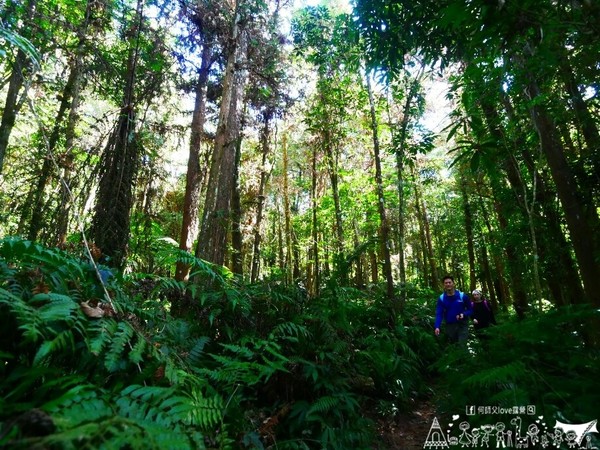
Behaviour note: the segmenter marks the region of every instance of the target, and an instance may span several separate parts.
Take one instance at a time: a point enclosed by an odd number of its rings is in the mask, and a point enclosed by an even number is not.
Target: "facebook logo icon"
[[[475,406],[471,405],[467,405],[469,406],[466,406],[466,414],[471,416],[474,415],[475,415]]]

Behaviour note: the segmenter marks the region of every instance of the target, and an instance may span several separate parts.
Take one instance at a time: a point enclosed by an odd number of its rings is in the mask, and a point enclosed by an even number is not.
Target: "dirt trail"
[[[427,400],[419,403],[412,412],[389,419],[379,419],[378,431],[381,441],[380,449],[393,450],[422,450],[425,442],[436,412],[434,402]]]

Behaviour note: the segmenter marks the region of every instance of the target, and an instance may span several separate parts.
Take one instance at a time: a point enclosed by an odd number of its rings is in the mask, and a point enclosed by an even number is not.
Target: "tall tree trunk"
[[[525,220],[528,226],[531,243],[532,258],[531,263],[533,270],[533,279],[537,302],[540,308],[542,299],[541,285],[539,271],[539,261],[540,253],[538,247],[538,243],[536,230],[534,222],[534,209],[536,202],[536,182],[535,171],[533,177],[533,196],[529,196],[529,190],[522,178],[518,163],[516,159],[509,149],[501,147],[500,151],[502,165],[506,171],[508,179]],[[482,110],[490,133],[497,143],[501,143],[506,141],[504,134],[500,127],[501,120],[496,107],[488,98],[482,99]]]
[[[240,107],[247,75],[244,69],[247,47],[247,40],[246,33],[241,29],[239,4],[236,4],[236,10],[230,36],[231,46],[226,68],[217,130],[214,151],[212,159],[201,231],[197,249],[197,256],[219,265],[224,264],[227,247],[228,237],[231,230],[231,198],[234,185],[235,147],[239,132],[239,121]]]
[[[424,267],[428,267],[429,276],[425,279],[433,289],[437,288],[439,282],[437,272],[437,266],[435,262],[435,256],[433,250],[431,235],[427,211],[422,197],[416,175],[413,173],[415,181],[414,185],[415,197],[415,204],[420,221],[421,232],[424,248],[423,247],[424,262],[423,260]]]
[[[597,187],[600,183],[600,132],[598,131],[597,122],[590,112],[582,96],[576,79],[567,56],[563,55],[560,61],[559,68],[565,88],[571,100],[570,104],[573,110],[576,120],[576,125],[581,132],[585,140],[586,145],[582,152],[583,159],[588,161],[588,163],[591,167],[592,178],[588,183],[590,188]]]
[[[63,122],[68,111],[71,107],[72,94],[74,86],[79,84],[79,80],[80,72],[76,65],[71,71],[66,85],[62,95],[62,99],[55,119],[52,132],[47,142],[42,142],[42,146],[39,150],[43,158],[43,162],[40,175],[37,181],[33,200],[30,206],[31,210],[26,209],[23,213],[27,216],[31,213],[28,236],[28,240],[36,240],[39,232],[43,225],[45,207],[43,208],[45,193],[47,185],[50,179],[55,173],[55,168],[53,160],[56,148],[63,126]]]
[[[108,259],[106,262],[115,267],[122,268],[125,259],[129,236],[130,212],[134,203],[133,188],[139,165],[139,145],[137,141],[135,128],[136,118],[135,108],[137,101],[135,97],[136,71],[138,60],[138,46],[143,24],[143,0],[138,0],[134,21],[131,25],[128,56],[125,79],[126,83],[124,90],[123,103],[116,126],[104,152],[102,163],[102,169],[91,232],[94,242]]]
[[[243,278],[243,239],[241,225],[242,216],[239,179],[239,168],[241,160],[241,154],[242,134],[239,133],[235,148],[235,154],[234,177],[231,202],[232,216],[232,227],[231,231],[232,249],[232,272]]]
[[[354,280],[355,285],[358,289],[362,289],[365,285],[365,280],[363,272],[363,256],[362,251],[356,260],[356,264]],[[358,248],[360,244],[358,224],[355,218],[353,222],[354,236],[353,243],[355,248]]]
[[[195,105],[192,119],[186,179],[186,186],[183,209],[182,225],[179,248],[187,252],[191,251],[194,242],[197,236],[198,230],[199,203],[203,171],[200,166],[201,147],[202,137],[204,133],[204,127],[206,111],[206,100],[208,76],[212,61],[212,47],[210,43],[204,41],[201,64],[198,75],[195,96]],[[187,279],[190,269],[188,265],[178,261],[176,268],[175,278],[179,281]]]
[[[470,291],[473,291],[476,287],[475,253],[474,248],[473,221],[471,207],[467,190],[467,182],[465,174],[461,170],[460,179],[460,186],[462,197],[464,217],[465,217],[465,231],[467,243],[467,247],[469,262],[469,271]]]
[[[378,209],[380,220],[380,249],[383,259],[383,272],[386,282],[386,294],[388,299],[391,303],[392,316],[391,317],[391,323],[395,323],[395,318],[398,306],[394,301],[394,286],[392,272],[390,253],[389,232],[389,226],[386,214],[381,164],[377,117],[375,107],[375,103],[368,73],[365,77],[370,106],[370,111],[371,127],[373,143],[373,149],[375,165],[375,175]]]
[[[406,272],[405,249],[406,245],[405,240],[406,229],[405,220],[404,177],[404,156],[403,152],[397,151],[396,154],[397,167],[398,199],[398,217],[397,236],[399,260],[399,277],[401,288],[401,309],[402,309],[406,300]]]
[[[335,258],[336,267],[339,262],[337,259],[343,257],[344,247],[344,237],[342,216],[339,192],[338,154],[337,148],[334,143],[334,139],[330,128],[332,124],[332,119],[330,114],[326,112],[325,124],[322,132],[323,150],[331,185],[334,208],[335,220],[334,233],[336,245]],[[320,94],[322,103],[326,105],[325,95],[321,90]]]
[[[325,237],[321,235],[321,239],[320,239],[323,244],[323,262],[321,266],[323,275],[326,279],[329,278],[331,273],[330,268],[330,263],[331,259],[329,250],[330,246],[329,241]]]
[[[285,267],[285,250],[283,234],[283,228],[281,219],[282,215],[279,209],[279,203],[277,203],[277,213],[276,217],[277,229],[278,253],[277,262],[278,260],[278,266],[280,273],[284,273]]]
[[[481,255],[483,278],[483,290],[488,292],[489,297],[491,302],[495,308],[498,304],[494,287],[489,260],[487,248],[485,244],[483,244],[480,249]]]
[[[9,139],[16,120],[19,109],[19,105],[17,101],[21,90],[24,84],[25,78],[30,69],[31,65],[30,61],[22,50],[18,50],[16,58],[12,68],[4,107],[0,124],[0,173],[2,173],[7,148]]]
[[[402,309],[406,300],[406,274],[405,249],[405,222],[404,179],[404,162],[406,155],[406,146],[409,123],[412,117],[410,112],[413,104],[417,96],[420,78],[423,74],[424,66],[422,66],[416,78],[411,81],[409,90],[406,96],[405,102],[403,107],[402,120],[400,124],[400,133],[397,140],[399,145],[395,150],[396,158],[397,180],[398,204],[398,223],[397,236],[399,259],[399,276],[401,287],[400,308]],[[392,126],[392,141],[396,141]],[[389,112],[389,101],[388,104],[388,115],[392,116]],[[389,116],[390,125],[393,119]]]
[[[501,256],[497,252],[493,253],[494,271],[493,281],[490,285],[490,293],[492,289],[491,286],[495,289],[499,304],[503,305],[504,309],[508,307],[510,300],[510,292],[506,278],[504,266]],[[483,195],[481,191],[481,185],[478,181],[476,185],[480,207],[480,215],[487,229],[489,236],[494,236],[494,230],[489,219],[490,212],[488,211],[483,202]]]
[[[334,202],[335,224],[334,234],[336,244],[335,261],[337,266],[339,262],[337,259],[343,256],[344,246],[344,239],[342,215],[339,193],[339,177],[337,163],[337,154],[333,147],[333,145],[329,130],[325,130],[325,143],[324,152],[331,184],[332,194]]]
[[[431,286],[434,287],[440,285],[437,266],[435,259],[435,255],[433,250],[431,233],[429,219],[429,215],[426,208],[425,204],[421,197],[421,208],[423,215],[425,236],[426,238],[427,250],[428,262],[430,267],[431,273]]]
[[[315,297],[319,295],[320,287],[320,265],[319,260],[318,237],[317,190],[317,178],[318,174],[317,169],[317,147],[313,146],[311,166],[311,200],[312,216],[311,231],[312,239],[311,246],[312,250],[311,255],[312,267],[312,283],[309,290],[310,297]]]
[[[299,244],[295,230],[292,227],[292,247],[293,267],[293,271],[292,273],[294,282],[297,283],[299,282],[301,276],[300,269],[300,249]]]
[[[417,266],[422,273],[422,281],[424,285],[428,285],[435,289],[435,287],[430,285],[431,281],[428,264],[427,246],[425,233],[424,218],[421,211],[420,202],[415,198],[415,217],[418,223],[419,235],[419,245],[416,250],[416,252],[419,256]],[[418,189],[415,184],[413,186],[416,195]]]
[[[62,178],[64,183],[61,187],[61,196],[58,208],[57,219],[55,230],[55,245],[62,245],[65,243],[68,231],[71,208],[76,208],[72,203],[74,199],[73,195],[71,191],[73,178],[72,175],[74,166],[75,156],[76,125],[79,123],[79,108],[81,101],[81,85],[82,77],[81,75],[83,62],[84,42],[80,42],[78,50],[74,70],[79,73],[75,78],[75,82],[73,86],[71,104],[65,132],[65,153]]]
[[[288,179],[288,163],[287,140],[287,136],[285,131],[282,138],[283,164],[283,171],[282,175],[283,179],[283,192],[285,227],[286,253],[286,273],[286,282],[288,285],[292,283],[293,270],[292,259],[292,234],[290,210]]]
[[[8,88],[4,108],[2,111],[2,117],[0,121],[0,175],[2,172],[6,153],[10,136],[18,113],[21,105],[18,101],[19,94],[25,83],[25,79],[31,69],[31,62],[23,50],[19,49],[11,69],[11,73],[8,83]],[[26,17],[31,18],[35,13],[37,0],[28,1]]]
[[[267,163],[271,149],[270,146],[270,124],[272,116],[271,110],[268,110],[263,113],[263,126],[260,140],[262,152],[261,170],[260,175],[259,190],[257,198],[257,210],[254,231],[254,238],[252,255],[251,276],[251,283],[257,282],[259,276],[260,264],[261,229],[265,199],[265,190],[269,174],[267,167]]]
[[[524,288],[524,282],[519,269],[519,261],[517,248],[512,245],[506,245],[505,250],[510,270],[512,289],[514,296],[513,306],[520,320],[524,318],[528,308],[527,294]],[[505,211],[505,206],[495,198],[494,204],[501,234],[507,233],[508,225],[506,217],[508,217]],[[496,182],[496,186],[492,186],[492,189],[497,192],[501,192],[502,188]]]
[[[375,285],[379,283],[378,266],[378,260],[377,253],[373,250],[369,250],[369,255],[371,279],[371,283]]]
[[[600,292],[595,285],[600,278],[600,266],[596,260],[596,256],[600,253],[597,233],[599,220],[597,211],[593,205],[583,205],[578,194],[579,189],[568,165],[560,143],[555,134],[551,121],[543,107],[533,101],[541,95],[540,89],[531,76],[528,87],[525,93],[532,101],[530,105],[530,114],[538,135],[555,183],[560,201],[565,212],[565,217],[579,266],[586,296],[594,306],[600,306]]]
[[[63,122],[68,109],[67,123],[64,131],[65,137],[65,154],[63,160],[63,182],[66,186],[61,186],[61,204],[58,224],[55,236],[65,236],[68,213],[68,206],[69,197],[66,191],[73,161],[73,148],[75,136],[75,127],[78,121],[78,111],[80,100],[81,82],[83,67],[83,59],[86,49],[86,42],[89,38],[88,33],[89,25],[95,4],[88,0],[83,21],[77,28],[79,39],[70,67],[70,71],[68,79],[62,94],[62,98],[52,132],[47,143],[47,148],[42,148],[42,153],[46,155],[37,184],[28,236],[29,240],[36,240],[43,223],[43,215],[46,208],[42,207],[47,184],[54,171],[54,165],[51,159],[54,155],[63,126]],[[60,237],[59,242],[63,241],[65,237]]]
[[[544,261],[548,272],[554,275],[546,279],[551,295],[557,305],[580,301],[584,296],[580,278],[571,255],[570,247],[561,228],[561,218],[556,210],[555,203],[556,193],[549,188],[550,183],[546,179],[545,173],[538,171],[534,159],[528,150],[525,140],[521,137],[514,141],[514,148],[519,148],[524,162],[536,184],[536,191],[532,201],[539,203],[543,215],[545,219],[541,226],[543,233],[540,233],[539,260]],[[505,162],[510,183],[516,193],[527,193],[516,167],[515,158],[511,156],[509,161]],[[510,120],[517,122],[512,104],[507,96],[501,91],[503,105]],[[486,114],[493,118],[496,114],[494,108],[490,108]],[[499,139],[503,136],[499,133],[495,136]],[[516,198],[521,202],[519,194]],[[524,136],[523,131],[519,135]],[[528,215],[526,220],[530,221]]]

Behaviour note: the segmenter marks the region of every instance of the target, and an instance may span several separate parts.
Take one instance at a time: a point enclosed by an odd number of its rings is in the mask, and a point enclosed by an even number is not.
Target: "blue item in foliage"
[[[106,269],[98,269],[102,282],[103,283],[107,283],[107,282],[110,278],[114,276],[112,272],[110,270]]]

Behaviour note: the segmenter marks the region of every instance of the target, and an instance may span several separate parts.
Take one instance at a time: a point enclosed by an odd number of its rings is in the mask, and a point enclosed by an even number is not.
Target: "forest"
[[[0,0],[0,449],[321,449],[522,448],[599,448],[600,390],[600,67],[600,2],[593,0]],[[436,310],[448,274],[465,295],[480,289],[497,321],[481,335],[470,324],[468,342],[458,345],[433,332]]]

